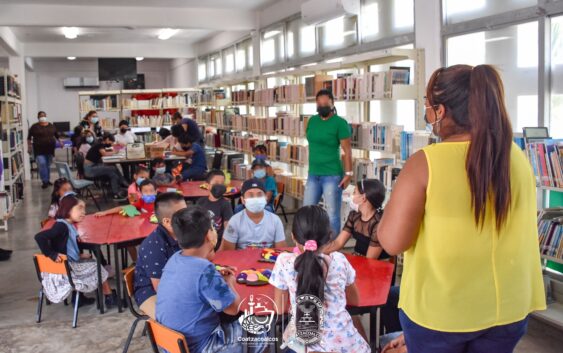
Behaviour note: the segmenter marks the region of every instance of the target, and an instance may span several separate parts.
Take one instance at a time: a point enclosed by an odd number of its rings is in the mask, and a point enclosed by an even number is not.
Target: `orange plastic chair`
[[[149,316],[144,314],[142,311],[136,309],[134,305],[134,283],[135,267],[130,267],[123,270],[125,286],[127,291],[127,303],[131,313],[132,313],[135,318],[135,320],[132,325],[127,339],[124,348],[123,353],[127,353],[134,333],[138,323],[142,320],[148,320]]]
[[[282,203],[284,198],[285,192],[285,184],[282,182],[276,182],[278,194],[274,200],[274,210],[277,214],[277,212],[280,207],[282,211],[282,214],[284,217],[286,223],[288,223],[288,220],[286,212],[284,207]]]
[[[44,290],[42,284],[42,278],[41,273],[45,273],[65,275],[67,276],[72,289],[76,294],[73,316],[72,328],[76,328],[77,324],[79,301],[79,296],[75,289],[75,287],[72,279],[70,267],[66,255],[60,255],[62,262],[58,263],[46,256],[41,254],[35,254],[33,258],[38,279],[41,285],[41,288],[39,292],[39,298],[36,316],[36,322],[41,323],[42,309],[44,298]]]
[[[154,353],[159,353],[159,347],[170,353],[189,353],[188,346],[184,335],[162,325],[151,319],[147,320],[147,327],[149,336]]]

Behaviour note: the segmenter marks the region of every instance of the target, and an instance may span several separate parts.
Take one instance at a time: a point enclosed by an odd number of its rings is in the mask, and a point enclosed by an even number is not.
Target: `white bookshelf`
[[[2,214],[0,227],[8,231],[8,226],[7,219],[12,216],[15,209],[21,202],[23,198],[24,178],[24,148],[22,110],[22,105],[19,94],[19,86],[17,82],[17,77],[13,76],[6,70],[0,70],[0,75],[3,87],[0,91],[0,108],[2,140],[1,151],[2,155],[3,171],[1,183],[0,204],[0,211]],[[14,82],[8,86],[8,81]]]

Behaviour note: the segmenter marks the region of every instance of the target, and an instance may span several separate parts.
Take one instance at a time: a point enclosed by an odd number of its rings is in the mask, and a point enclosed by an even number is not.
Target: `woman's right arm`
[[[352,234],[345,230],[342,230],[336,239],[327,244],[327,246],[321,251],[325,254],[329,254],[332,252],[341,250],[345,245],[348,240],[350,239],[351,235]]]

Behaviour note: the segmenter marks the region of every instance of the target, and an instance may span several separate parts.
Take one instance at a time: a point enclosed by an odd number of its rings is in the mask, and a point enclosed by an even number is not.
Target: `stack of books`
[[[538,217],[538,231],[540,247],[540,251],[542,255],[548,256],[559,259],[563,259],[563,240],[562,242],[563,234],[563,208],[555,208],[553,209],[545,209],[541,211]]]
[[[291,197],[299,199],[303,199],[306,181],[306,178],[286,174],[282,174],[276,176],[277,181],[284,183],[285,187],[285,193]]]
[[[22,104],[16,104],[0,103],[0,114],[2,118],[2,123],[7,124],[17,124],[21,123],[22,119]]]
[[[153,128],[160,127],[164,125],[169,125],[170,121],[165,122],[164,116],[160,115],[141,115],[139,116],[133,116],[129,118],[130,127],[149,127]]]
[[[116,123],[115,119],[111,118],[104,118],[102,117],[99,121],[100,126],[105,130],[112,130],[116,128]]]
[[[173,97],[172,96],[164,97],[163,97],[161,102],[162,104],[162,108],[182,108],[186,106],[187,104],[187,97],[183,95],[177,95]]]
[[[21,88],[19,83],[14,76],[8,75],[4,76],[4,71],[0,69],[0,96],[8,95],[8,96],[16,98],[20,98],[20,96]],[[7,76],[7,93],[5,90],[5,79]]]
[[[104,111],[114,110],[118,109],[117,104],[117,96],[110,96],[100,97],[92,96],[88,99],[80,101],[80,108],[81,112],[86,112],[92,110],[106,110]]]
[[[352,133],[351,142],[353,147],[363,149],[378,151],[385,151],[395,153],[399,153],[400,143],[400,134],[403,130],[403,126],[390,124],[381,124],[370,122],[365,122],[358,124],[350,124]]]
[[[537,185],[546,187],[563,188],[563,140],[550,139],[542,140],[541,141],[528,143],[526,147],[527,153],[535,175]]]

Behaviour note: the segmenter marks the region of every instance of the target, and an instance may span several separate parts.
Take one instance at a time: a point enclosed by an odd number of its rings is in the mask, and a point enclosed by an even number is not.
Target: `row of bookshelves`
[[[119,111],[118,101],[118,97],[114,95],[110,95],[106,96],[90,96],[86,99],[80,99],[80,111],[83,113],[93,110],[100,111]]]
[[[9,123],[12,125],[21,124],[22,120],[22,106],[20,103],[0,102],[0,115],[2,119],[2,123],[5,124]]]
[[[563,188],[563,140],[557,140],[547,139],[535,142],[529,142],[526,146],[526,151],[536,177],[536,182],[538,186],[547,187]]]
[[[7,70],[0,69],[0,96],[19,98],[21,97],[21,88],[19,83],[14,75],[11,75]]]
[[[558,260],[560,263],[563,256],[563,208],[557,208],[553,209],[545,209],[540,212],[538,218],[538,231],[540,247],[540,251],[542,255]]]
[[[4,154],[11,152],[18,149],[22,147],[22,144],[24,140],[23,135],[23,130],[10,129],[12,130],[2,130],[2,150]]]

